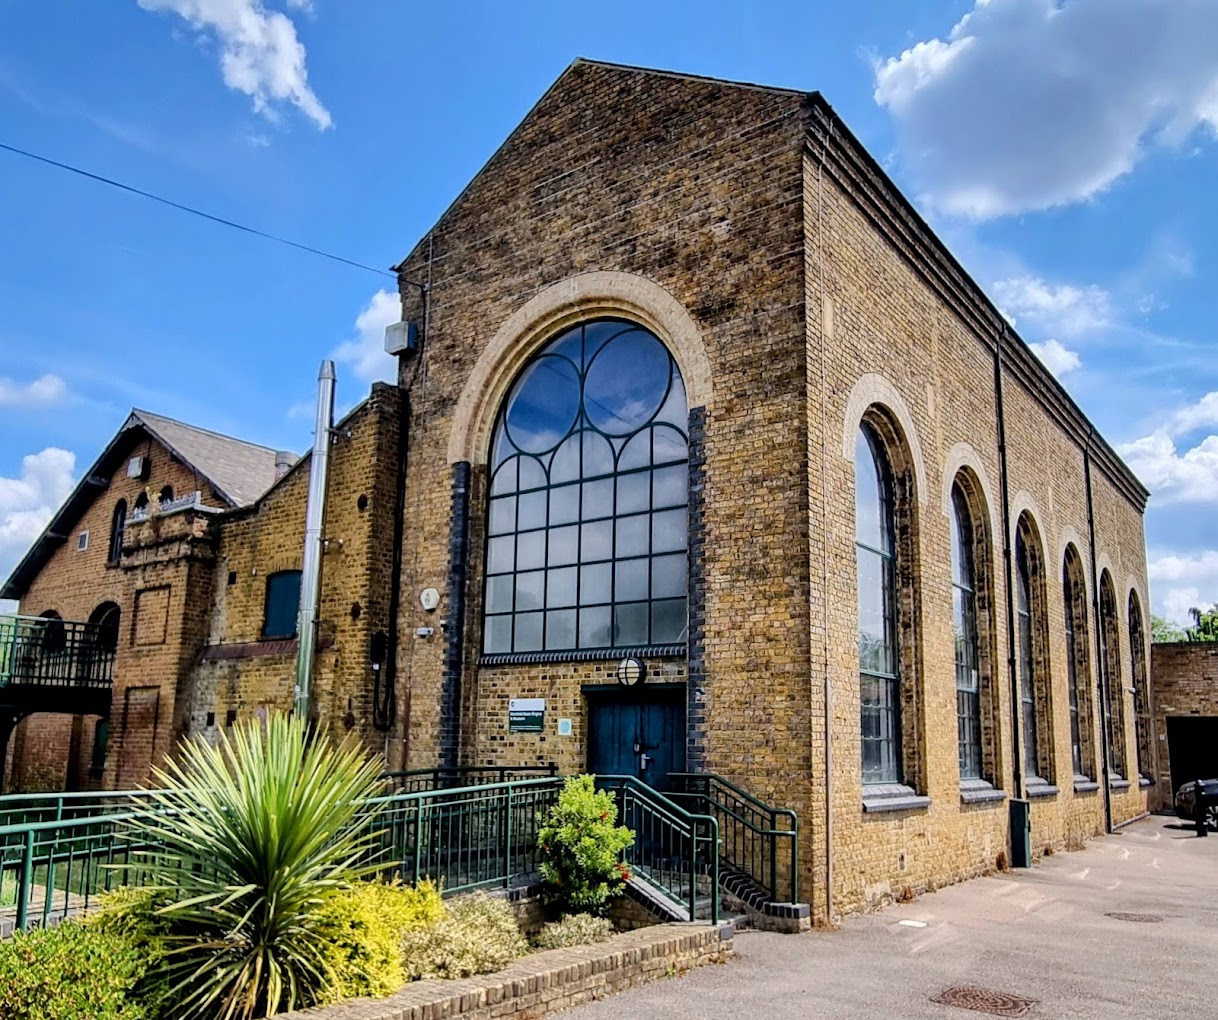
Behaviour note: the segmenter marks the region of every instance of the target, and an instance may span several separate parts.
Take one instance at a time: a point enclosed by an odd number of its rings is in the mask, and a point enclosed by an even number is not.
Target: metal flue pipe
[[[310,718],[310,692],[315,652],[323,537],[324,514],[333,423],[333,415],[336,375],[333,360],[323,360],[319,374],[314,439],[311,458],[306,510],[305,533],[297,624],[298,642],[294,713],[296,717],[307,722]]]

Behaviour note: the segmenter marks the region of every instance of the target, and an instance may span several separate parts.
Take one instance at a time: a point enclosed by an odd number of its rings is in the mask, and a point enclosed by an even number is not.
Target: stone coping
[[[618,934],[603,943],[532,953],[496,973],[458,980],[428,980],[413,982],[386,998],[353,1000],[338,1005],[280,1014],[278,1020],[439,1020],[461,1017],[473,1020],[520,1016],[535,1017],[669,976],[706,963],[724,961],[732,955],[733,926],[680,923],[658,925]]]

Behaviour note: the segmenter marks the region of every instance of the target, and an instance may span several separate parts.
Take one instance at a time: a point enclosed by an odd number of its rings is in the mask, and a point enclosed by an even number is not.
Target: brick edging
[[[720,962],[732,956],[733,927],[685,924],[659,925],[619,934],[602,943],[541,952],[519,959],[498,973],[459,980],[428,980],[411,983],[385,999],[357,999],[339,1005],[281,1014],[282,1020],[432,1020],[461,1017],[475,1020],[526,1015],[532,1018],[654,981],[709,962]]]

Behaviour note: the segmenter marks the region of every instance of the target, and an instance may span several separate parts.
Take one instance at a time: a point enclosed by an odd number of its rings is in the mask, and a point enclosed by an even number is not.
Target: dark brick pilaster
[[[460,737],[460,714],[465,622],[465,597],[469,552],[469,518],[471,466],[467,461],[453,465],[453,485],[451,503],[451,521],[448,553],[449,565],[447,584],[448,624],[441,695],[439,747],[441,766],[457,766]]]
[[[705,407],[691,408],[689,415],[689,499],[688,516],[689,576],[688,611],[687,770],[702,771],[706,765],[706,718],[710,695],[705,669],[705,554],[706,550],[705,503]]]

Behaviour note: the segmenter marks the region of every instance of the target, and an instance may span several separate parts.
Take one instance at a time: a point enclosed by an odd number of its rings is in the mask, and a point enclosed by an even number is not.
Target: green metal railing
[[[0,688],[10,686],[110,688],[115,651],[108,644],[100,624],[68,621],[57,618],[0,615]]]
[[[429,768],[384,772],[381,777],[390,783],[394,792],[419,792],[461,786],[471,786],[557,776],[558,769],[555,763],[545,765],[527,766],[458,766]]]
[[[122,791],[84,791],[80,792],[8,794],[0,797],[0,827],[105,815],[129,811],[147,792],[139,790]]]
[[[597,775],[597,786],[613,792],[618,800],[620,821],[635,833],[634,843],[624,854],[625,862],[640,878],[654,886],[683,910],[690,921],[705,919],[717,924],[719,916],[719,840],[718,823],[712,815],[691,812],[632,776],[609,776]]]
[[[799,902],[798,873],[798,820],[795,811],[771,807],[726,779],[715,774],[675,773],[669,777],[677,789],[665,795],[693,812],[708,815],[716,819],[719,828],[721,857],[728,866],[742,872],[767,895],[771,902]]]

